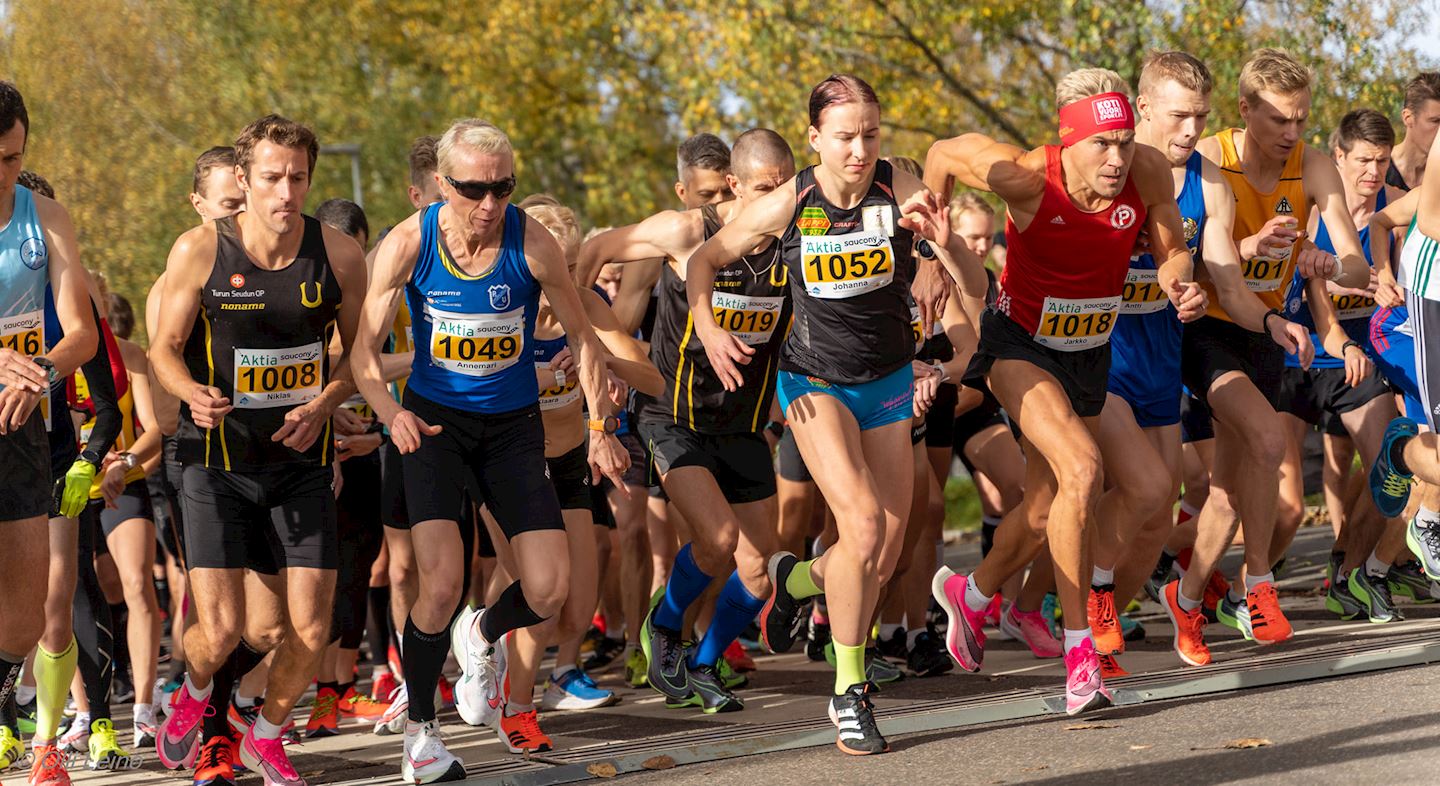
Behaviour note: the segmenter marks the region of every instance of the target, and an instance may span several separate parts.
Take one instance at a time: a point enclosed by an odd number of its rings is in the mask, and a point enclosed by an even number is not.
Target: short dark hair
[[[368,241],[370,234],[368,221],[363,208],[351,200],[340,198],[325,200],[316,210],[314,216],[317,220],[334,228],[349,236],[354,237],[362,232]]]
[[[196,159],[193,172],[193,179],[192,192],[205,196],[206,181],[211,170],[218,168],[225,168],[233,170],[236,163],[236,153],[235,148],[228,146],[215,146],[205,151]]]
[[[1350,111],[1344,115],[1329,140],[1331,150],[1340,150],[1348,154],[1357,141],[1363,141],[1382,147],[1392,147],[1395,143],[1395,131],[1389,119],[1381,113],[1372,109],[1363,108]]]
[[[776,132],[767,128],[753,128],[738,136],[731,152],[731,161],[732,173],[742,181],[747,181],[757,168],[764,166],[794,167],[793,152],[787,142]]]
[[[242,131],[235,144],[236,163],[248,174],[255,148],[262,140],[284,147],[305,149],[308,157],[308,172],[312,175],[319,151],[318,139],[312,130],[304,125],[275,114],[269,114],[251,123]]]
[[[33,192],[52,199],[55,199],[55,192],[52,186],[44,177],[33,171],[29,170],[22,170],[17,179],[17,183],[24,186]]]
[[[15,84],[9,81],[0,80],[0,134],[8,133],[18,121],[24,128],[27,139],[30,131],[30,121],[23,97]]]
[[[1405,86],[1403,108],[1416,112],[1428,101],[1440,101],[1440,72],[1421,72]]]
[[[880,105],[875,91],[865,80],[850,74],[837,73],[831,75],[816,85],[812,90],[808,104],[810,126],[819,129],[821,122],[821,117],[825,109],[833,105],[855,103]]]
[[[724,173],[729,173],[731,166],[731,151],[720,138],[711,133],[700,133],[687,138],[677,147],[677,176],[679,180],[684,181],[689,170],[696,168]]]
[[[417,137],[412,143],[408,154],[409,174],[410,184],[419,189],[423,189],[425,181],[437,171],[438,165],[437,148],[439,137],[431,135]]]
[[[132,305],[124,296],[114,292],[108,292],[106,296],[107,320],[113,334],[122,339],[130,339],[135,325],[135,318]]]

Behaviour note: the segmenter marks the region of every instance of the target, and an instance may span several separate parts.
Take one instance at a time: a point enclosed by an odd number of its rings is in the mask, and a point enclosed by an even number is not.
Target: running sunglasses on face
[[[443,179],[464,198],[476,201],[483,201],[487,194],[491,194],[498,200],[502,200],[511,195],[515,189],[516,179],[514,175],[497,181],[458,181],[447,175]]]

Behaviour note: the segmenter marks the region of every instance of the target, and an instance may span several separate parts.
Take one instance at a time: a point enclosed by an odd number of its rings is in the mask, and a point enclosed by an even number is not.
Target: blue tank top
[[[538,396],[531,343],[532,331],[541,288],[529,269],[524,252],[525,215],[512,204],[506,207],[501,247],[491,268],[477,277],[465,273],[456,265],[445,246],[438,224],[441,202],[426,207],[422,216],[421,248],[405,294],[413,321],[414,357],[408,388],[430,401],[461,410],[483,413],[508,412],[536,404]]]
[[[1370,320],[1377,307],[1373,298],[1362,295],[1332,295],[1331,299],[1342,328],[1350,339],[1358,342],[1367,353],[1371,353]],[[1320,338],[1315,332],[1314,319],[1305,298],[1305,280],[1297,269],[1286,294],[1286,309],[1289,319],[1309,328],[1315,352],[1311,368],[1344,368],[1344,360],[1330,355],[1322,347]],[[1313,242],[1319,250],[1335,254],[1333,240],[1322,217],[1319,221]],[[1369,240],[1369,223],[1357,233],[1368,264],[1372,264]],[[1387,202],[1384,188],[1377,194],[1376,211],[1383,210]],[[1299,357],[1286,353],[1285,362],[1288,367],[1300,368]]]
[[[8,348],[28,357],[43,355],[47,345],[45,310],[46,291],[49,281],[47,248],[32,193],[28,188],[17,184],[14,189],[13,213],[8,223],[0,231],[0,347]]]
[[[1147,254],[1132,259],[1126,280],[1120,313],[1111,337],[1111,378],[1140,376],[1152,379],[1179,379],[1182,325],[1173,306],[1158,282],[1156,263],[1152,255]],[[1203,157],[1193,152],[1186,164],[1184,181],[1176,202],[1181,214],[1185,240],[1194,258],[1198,261],[1206,214],[1202,186],[1201,170]]]

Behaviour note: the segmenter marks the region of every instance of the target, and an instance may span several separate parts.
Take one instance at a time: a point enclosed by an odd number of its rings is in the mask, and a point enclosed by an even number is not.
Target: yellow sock
[[[789,574],[785,582],[787,591],[796,599],[803,599],[823,594],[822,590],[816,583],[811,575],[811,566],[814,560],[810,560],[797,563]]]
[[[865,667],[865,648],[863,644],[854,646],[844,645],[837,641],[833,642],[836,668],[835,695],[841,695],[853,685],[867,682]]]
[[[58,728],[63,716],[64,703],[77,667],[78,652],[76,643],[73,638],[65,650],[57,654],[48,652],[43,646],[38,646],[34,666],[36,685],[37,723],[33,741],[53,742],[58,732]]]

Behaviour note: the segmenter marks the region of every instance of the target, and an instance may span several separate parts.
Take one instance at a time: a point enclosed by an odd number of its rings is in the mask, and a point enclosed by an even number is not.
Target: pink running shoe
[[[1037,659],[1051,659],[1060,658],[1063,653],[1061,643],[1054,638],[1042,611],[1025,612],[1018,610],[1012,603],[1000,622],[1000,629],[1014,639],[1025,643]]]
[[[984,652],[985,636],[983,630],[985,610],[971,611],[964,602],[965,590],[970,577],[956,575],[947,567],[942,566],[932,578],[932,595],[947,615],[946,648],[951,656],[964,671],[975,672],[980,670]]]
[[[191,769],[200,747],[201,720],[213,712],[209,706],[208,697],[201,699],[191,696],[187,684],[183,684],[172,696],[169,713],[160,728],[156,743],[157,756],[165,767],[172,770]]]
[[[240,757],[245,767],[250,771],[263,776],[265,786],[306,786],[306,782],[296,771],[286,755],[282,739],[262,739],[254,737],[253,729],[242,740],[240,746]]]
[[[1100,660],[1092,642],[1088,639],[1065,654],[1065,662],[1067,674],[1066,691],[1067,714],[1073,716],[1086,711],[1104,708],[1112,704],[1112,697],[1103,684]]]

